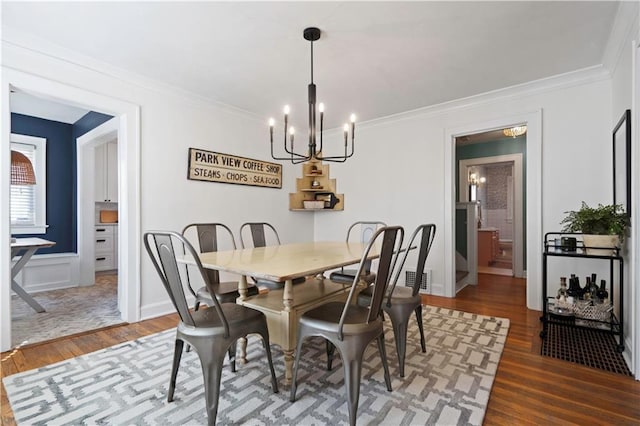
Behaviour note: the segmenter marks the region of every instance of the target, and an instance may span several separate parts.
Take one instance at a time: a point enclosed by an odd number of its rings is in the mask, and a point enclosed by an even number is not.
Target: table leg
[[[289,279],[285,281],[285,282],[283,294],[283,302],[285,309],[285,311],[290,311],[292,305],[294,293],[293,292],[293,283],[291,279]]]
[[[246,355],[247,341],[246,335],[238,339],[239,347],[239,355],[238,359],[241,365],[247,363]],[[248,291],[247,276],[241,275],[239,280],[238,289],[240,295],[239,299],[244,300],[248,297]]]
[[[294,357],[295,350],[283,350],[284,355],[285,373],[285,384],[290,385],[292,382],[293,371]]]
[[[30,295],[15,281],[15,278],[32,256],[36,252],[37,248],[28,248],[25,252],[12,268],[12,278],[11,289],[37,312],[40,313],[45,312],[45,309]],[[12,250],[12,258],[18,254],[19,250]]]

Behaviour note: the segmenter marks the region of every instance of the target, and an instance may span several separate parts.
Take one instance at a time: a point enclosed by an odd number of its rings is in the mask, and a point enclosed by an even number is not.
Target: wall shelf
[[[340,211],[344,210],[344,194],[336,194],[336,179],[331,179],[329,172],[329,165],[325,164],[318,160],[311,160],[302,164],[302,177],[296,179],[296,193],[289,193],[289,211],[296,211],[312,212],[319,211]],[[315,209],[304,209],[304,201],[314,201],[330,197],[319,194],[333,193],[339,201],[333,208]],[[317,181],[321,187],[317,188],[312,186],[312,181]],[[312,173],[311,170],[317,170],[321,172]]]

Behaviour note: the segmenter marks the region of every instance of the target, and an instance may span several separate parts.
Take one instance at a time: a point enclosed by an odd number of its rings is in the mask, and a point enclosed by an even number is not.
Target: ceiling
[[[11,93],[10,102],[10,108],[11,112],[69,124],[73,124],[89,112],[88,110],[50,100],[32,95],[18,90]]]
[[[314,43],[314,76],[319,100],[326,104],[325,127],[338,127],[355,111],[359,121],[366,121],[601,64],[618,6],[617,2],[578,1],[452,2],[92,2],[18,2],[2,1],[2,24],[4,32],[34,36],[110,65],[249,112],[266,122],[269,117],[281,118],[282,106],[289,104],[292,110],[291,116],[297,126],[307,126],[307,86],[310,76],[310,46],[301,33],[306,26],[318,26],[323,32],[320,40]]]

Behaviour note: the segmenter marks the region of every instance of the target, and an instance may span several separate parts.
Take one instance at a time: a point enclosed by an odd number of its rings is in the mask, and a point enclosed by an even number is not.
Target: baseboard
[[[177,311],[170,300],[166,300],[166,301],[145,305],[141,307],[140,314],[140,320],[146,320],[174,313]],[[195,298],[191,295],[187,297],[187,304],[190,306],[194,306],[195,302]]]
[[[16,282],[26,291],[31,294],[45,291],[76,287],[79,287],[79,258],[77,253],[57,253],[53,254],[34,255],[23,268],[16,278]]]

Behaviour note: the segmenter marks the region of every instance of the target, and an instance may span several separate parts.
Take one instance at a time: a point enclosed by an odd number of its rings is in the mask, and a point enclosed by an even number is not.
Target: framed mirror
[[[631,111],[627,109],[613,130],[613,203],[622,205],[628,216],[631,217]]]

